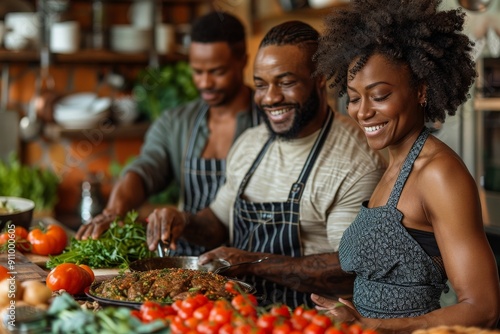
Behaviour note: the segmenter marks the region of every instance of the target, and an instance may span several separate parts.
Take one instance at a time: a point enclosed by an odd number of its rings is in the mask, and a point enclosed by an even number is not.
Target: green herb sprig
[[[138,216],[138,212],[130,211],[121,222],[120,218],[115,219],[111,224],[110,228],[103,233],[98,239],[79,240],[72,238],[70,244],[62,254],[50,257],[46,264],[47,268],[53,268],[62,263],[68,263],[85,264],[95,269],[102,268],[114,268],[118,267],[123,269],[127,268],[130,262],[140,259],[153,257],[155,253],[149,250],[146,241],[146,229],[144,225],[136,221]]]

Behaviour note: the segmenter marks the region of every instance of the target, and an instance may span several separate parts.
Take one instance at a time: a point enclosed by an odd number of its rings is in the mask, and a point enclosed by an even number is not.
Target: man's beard
[[[262,118],[267,126],[268,130],[274,135],[282,139],[289,140],[297,138],[301,130],[305,128],[319,113],[319,107],[320,105],[319,96],[314,88],[309,97],[301,107],[300,104],[280,104],[269,106],[265,105],[264,107],[270,107],[274,108],[281,107],[290,107],[294,108],[295,116],[291,127],[286,132],[280,133],[275,132],[271,126],[271,122],[268,118],[262,107],[257,105],[257,109]]]

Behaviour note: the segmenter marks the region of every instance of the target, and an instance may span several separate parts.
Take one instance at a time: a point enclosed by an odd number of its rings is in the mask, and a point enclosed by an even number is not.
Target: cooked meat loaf
[[[227,292],[225,288],[225,284],[228,280],[226,277],[209,272],[204,272],[196,270],[173,268],[155,270],[127,272],[93,286],[90,292],[95,296],[103,298],[122,301],[141,302],[148,300],[152,300],[164,303],[171,303],[177,299],[184,299],[188,296],[200,293],[213,300],[221,298],[225,298],[230,299],[233,295]]]

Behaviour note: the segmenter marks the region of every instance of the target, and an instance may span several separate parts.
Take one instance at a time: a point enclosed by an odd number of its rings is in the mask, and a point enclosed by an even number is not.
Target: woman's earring
[[[426,108],[427,104],[427,98],[424,98],[424,100],[421,104],[420,102],[420,106],[423,108]]]

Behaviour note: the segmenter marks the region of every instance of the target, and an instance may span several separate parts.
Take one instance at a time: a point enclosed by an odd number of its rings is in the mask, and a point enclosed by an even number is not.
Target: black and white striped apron
[[[327,136],[333,120],[333,113],[330,112],[326,122],[315,142],[297,180],[292,186],[286,202],[248,202],[243,197],[244,191],[251,177],[257,168],[275,137],[271,137],[266,143],[241,182],[235,203],[234,212],[233,246],[248,251],[270,253],[298,257],[303,255],[300,233],[300,199],[307,180]],[[262,297],[261,304],[265,305],[273,303],[284,303],[291,307],[302,305],[313,306],[308,294],[299,292],[290,288],[271,282],[255,276],[247,276],[243,280],[255,285],[258,295]]]
[[[184,183],[182,187],[183,195],[183,210],[194,214],[202,209],[206,208],[214,199],[218,190],[225,183],[226,159],[205,159],[193,156],[196,139],[199,129],[207,114],[209,108],[206,104],[199,112],[192,128],[184,159],[183,170],[183,175]],[[197,256],[201,254],[205,251],[204,247],[191,244],[184,239],[180,239],[177,244],[177,248],[173,255],[192,256]],[[259,125],[259,116],[252,103],[252,126]]]

